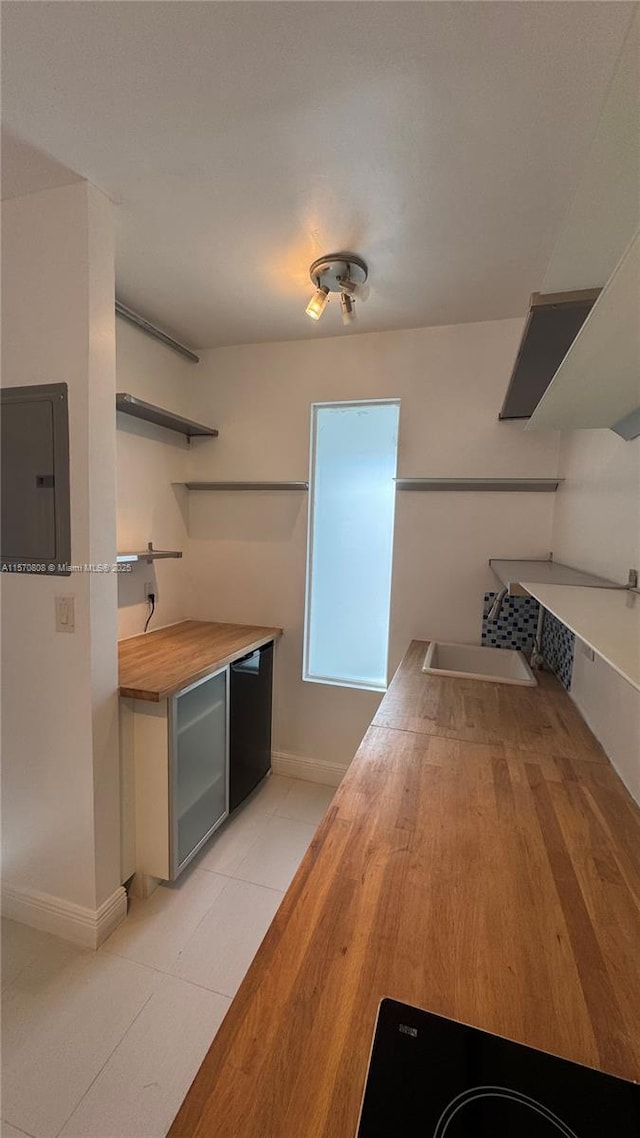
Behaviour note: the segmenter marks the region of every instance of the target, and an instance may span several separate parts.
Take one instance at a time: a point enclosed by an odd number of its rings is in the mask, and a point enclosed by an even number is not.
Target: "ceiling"
[[[6,193],[25,192],[24,142],[42,152],[36,188],[45,180],[46,155],[52,156],[58,185],[80,173],[117,202],[117,291],[120,299],[195,347],[343,334],[335,300],[317,324],[303,313],[310,290],[308,264],[322,254],[344,249],[360,253],[370,265],[371,297],[357,308],[356,332],[482,320],[525,314],[529,292],[540,287],[560,224],[579,178],[633,10],[629,3],[501,2],[260,2],[30,2],[2,6],[2,102],[4,122],[17,138],[5,154]]]
[[[637,8],[626,37],[587,158],[583,164],[577,188],[556,239],[553,253],[547,267],[540,291],[551,292],[581,289],[588,280],[591,286],[604,286],[640,227],[640,7]]]

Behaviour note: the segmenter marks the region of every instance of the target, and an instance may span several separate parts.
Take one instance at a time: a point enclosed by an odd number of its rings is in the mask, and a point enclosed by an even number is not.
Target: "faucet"
[[[487,619],[494,622],[499,617],[503,602],[504,599],[508,592],[508,587],[504,586],[497,594],[492,605],[487,615]]]

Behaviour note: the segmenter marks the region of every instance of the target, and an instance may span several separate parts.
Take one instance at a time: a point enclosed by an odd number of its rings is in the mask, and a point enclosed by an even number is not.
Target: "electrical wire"
[[[145,624],[144,628],[144,632],[146,633],[150,622],[155,610],[155,593],[149,593],[147,597],[147,601],[150,605],[150,611]]]

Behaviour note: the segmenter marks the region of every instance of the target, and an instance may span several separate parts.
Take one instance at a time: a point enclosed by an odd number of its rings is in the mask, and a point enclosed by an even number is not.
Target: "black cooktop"
[[[380,1004],[357,1138],[640,1138],[640,1086],[396,1001],[386,998]]]

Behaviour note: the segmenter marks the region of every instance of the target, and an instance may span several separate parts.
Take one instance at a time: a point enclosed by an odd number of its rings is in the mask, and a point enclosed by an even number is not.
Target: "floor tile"
[[[28,966],[5,993],[3,1001],[3,1089],[2,1114],[15,1126],[38,1138],[54,1138],[152,993],[162,975],[113,955],[81,952],[55,967],[48,961],[39,961]]]
[[[148,901],[134,901],[126,921],[96,953],[11,921],[3,921],[3,1115],[0,1138],[54,1138],[63,1126],[63,1138],[163,1138],[232,997],[240,984],[330,800],[334,790],[275,775],[257,789],[174,884],[162,885]]]
[[[63,1129],[60,1138],[164,1138],[196,1072],[230,1004],[226,997],[194,986],[174,977],[166,976],[148,1001]]]
[[[273,814],[263,834],[258,838],[234,872],[235,877],[274,889],[286,890],[290,883],[315,833],[316,826]]]
[[[272,775],[265,779],[259,786],[210,839],[194,862],[197,868],[233,876],[238,866],[256,840],[264,831],[272,814],[286,799],[295,781],[282,776]]]
[[[264,832],[272,815],[264,809],[256,809],[251,802],[247,808],[241,807],[211,838],[195,862],[198,869],[233,876],[238,866],[259,836]]]
[[[126,920],[118,927],[101,948],[100,953],[114,953],[142,964],[168,972],[182,949],[227,882],[227,878],[211,872],[189,867],[175,883],[160,885],[149,899],[143,900],[133,899]]]
[[[286,796],[274,811],[277,815],[301,821],[317,826],[325,813],[335,794],[335,788],[294,779]]]
[[[47,961],[53,966],[82,952],[77,946],[52,935],[15,921],[2,918],[2,941],[1,950],[2,972],[2,989],[11,985],[28,966],[38,961]]]
[[[282,892],[229,878],[227,885],[180,955],[173,969],[176,975],[217,992],[230,996],[235,994],[282,900]]]
[[[288,793],[295,780],[281,775],[271,774],[265,779],[247,801],[246,805],[250,806],[259,803],[261,807],[272,813]]]

